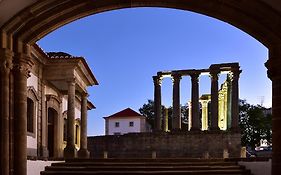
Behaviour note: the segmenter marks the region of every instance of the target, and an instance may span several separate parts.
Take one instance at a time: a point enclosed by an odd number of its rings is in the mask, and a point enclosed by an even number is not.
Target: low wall
[[[197,132],[170,132],[148,133],[132,133],[123,135],[115,136],[114,135],[102,136],[88,137],[88,148],[91,153],[91,157],[96,158],[100,158],[104,157],[104,152],[106,152],[108,158],[150,158],[154,156],[161,158],[185,157],[190,158],[217,158],[240,157],[241,143],[241,137],[240,133],[234,133],[223,131],[212,132],[210,131],[201,131]]]
[[[45,170],[46,165],[47,166],[50,166],[52,163],[61,162],[63,161],[52,161],[36,160],[27,160],[27,175],[40,175],[40,172]]]

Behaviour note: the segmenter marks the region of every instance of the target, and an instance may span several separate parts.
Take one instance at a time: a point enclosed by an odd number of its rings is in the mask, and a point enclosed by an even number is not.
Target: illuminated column
[[[188,111],[188,130],[190,130],[192,125],[192,103],[190,100],[188,103],[189,110]]]
[[[174,130],[180,130],[181,128],[181,117],[180,100],[180,83],[181,75],[179,74],[174,74],[172,75],[173,85],[173,121],[172,125]]]
[[[64,150],[64,157],[69,159],[70,158],[75,158],[76,156],[77,151],[76,150],[74,140],[74,131],[75,109],[75,79],[68,82],[68,96],[67,115],[67,144]]]
[[[232,70],[231,82],[232,86],[231,85],[232,90],[231,99],[232,100],[231,107],[231,130],[237,132],[239,132],[239,88],[238,82],[239,80],[239,76],[241,72],[239,69],[239,67],[236,68]]]
[[[208,130],[208,104],[209,100],[201,100],[202,110],[202,130]]]
[[[199,84],[199,80],[198,80],[200,73],[193,73],[189,76],[191,76],[192,86],[192,99],[191,97],[192,103],[191,102],[192,108],[192,120],[191,131],[196,131],[200,130],[199,127],[200,123],[199,118]]]
[[[215,67],[211,67],[210,73],[211,79],[211,123],[210,130],[211,130],[215,131],[220,130],[218,126],[218,80],[219,68]]]
[[[88,150],[87,149],[87,112],[88,110],[87,105],[88,101],[87,99],[88,95],[87,93],[83,93],[81,96],[81,124],[80,141],[80,150],[78,152],[78,157],[83,158],[88,158],[89,156],[90,155]]]
[[[162,81],[161,77],[157,76],[153,76],[154,86],[154,104],[155,120],[155,131],[161,131],[161,121],[162,115],[161,98],[161,81]]]
[[[29,54],[23,53],[16,53],[15,56],[15,60],[13,69],[14,79],[14,107],[15,105],[14,112],[14,143],[15,147],[14,152],[14,175],[26,175],[27,167],[27,111],[27,79],[29,76],[30,70],[33,64],[30,60]]]
[[[163,131],[166,132],[168,131],[168,108],[166,108],[164,109],[163,122]]]
[[[0,136],[1,134],[0,141],[0,152],[1,156],[0,167],[0,174],[5,175],[9,175],[9,166],[10,168],[9,161],[10,156],[9,151],[10,151],[9,146],[10,146],[9,141],[9,134],[10,130],[9,126],[10,118],[10,111],[9,107],[10,103],[10,80],[10,74],[12,67],[12,61],[13,53],[10,51],[6,49],[2,49],[0,52],[0,76],[1,74],[0,81],[0,90],[1,88],[0,95],[0,105],[1,103],[0,110],[0,125],[1,123],[0,130]]]

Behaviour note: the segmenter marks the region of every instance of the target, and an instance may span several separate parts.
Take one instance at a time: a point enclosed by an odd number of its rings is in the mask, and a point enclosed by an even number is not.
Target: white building
[[[128,108],[109,116],[105,117],[104,116],[105,122],[105,131],[106,135],[120,135],[128,133],[134,133],[145,132],[149,131],[147,122],[146,121],[146,117],[133,110],[129,108]]]

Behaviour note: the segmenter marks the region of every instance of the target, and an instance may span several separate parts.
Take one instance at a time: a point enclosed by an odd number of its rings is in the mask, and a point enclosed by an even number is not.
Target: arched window
[[[34,128],[35,130],[34,126],[35,110],[35,104],[32,99],[28,98],[27,99],[27,132],[34,133]]]
[[[36,135],[36,105],[39,100],[37,93],[33,86],[29,86],[28,88],[27,86],[27,135],[30,136],[35,137]]]

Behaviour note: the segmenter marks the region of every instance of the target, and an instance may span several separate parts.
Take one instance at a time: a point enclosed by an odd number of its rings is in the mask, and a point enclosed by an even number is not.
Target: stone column
[[[180,130],[181,128],[181,117],[180,100],[180,83],[181,75],[179,74],[174,74],[172,75],[173,83],[173,116],[173,121],[172,125],[174,130]]]
[[[208,102],[210,101],[206,100],[202,100],[201,102],[202,108],[202,130],[208,130]]]
[[[87,109],[88,111],[87,105],[88,101],[87,99],[88,95],[87,93],[83,93],[81,96],[81,124],[80,141],[80,150],[78,152],[78,157],[81,158],[89,158],[89,151],[87,149]]]
[[[192,92],[191,96],[192,104],[192,120],[191,131],[197,131],[201,130],[199,128],[200,123],[199,118],[199,81],[198,79],[200,74],[198,73],[193,73],[189,76],[191,76],[192,86]]]
[[[14,153],[14,175],[26,175],[27,167],[27,111],[27,79],[29,75],[32,64],[33,65],[30,59],[29,55],[21,53],[16,53],[14,60],[14,67],[13,71],[14,77],[14,146],[15,144]]]
[[[166,108],[164,109],[163,122],[163,131],[166,132],[168,131],[168,108]]]
[[[210,73],[211,79],[211,123],[210,130],[216,131],[220,130],[218,126],[218,80],[219,68],[215,67],[211,67]]]
[[[162,114],[161,97],[161,77],[157,76],[153,76],[154,86],[154,104],[155,120],[155,126],[154,130],[157,131],[161,131],[161,122]]]
[[[0,174],[5,175],[9,175],[9,166],[10,168],[9,162],[10,154],[9,143],[10,139],[9,136],[9,132],[10,126],[9,128],[10,114],[10,74],[12,66],[12,56],[13,56],[12,52],[6,49],[1,49],[0,52],[0,72],[1,76],[0,89],[1,89],[0,93],[0,101],[1,107],[0,120],[0,131],[1,135],[0,140],[1,161],[0,167],[1,169]]]
[[[188,130],[190,130],[192,125],[192,103],[190,100],[188,103],[189,110],[188,113]]]
[[[280,70],[281,64],[281,48],[276,48],[276,50],[271,48],[270,47],[269,52],[270,59],[267,61],[266,66],[268,70],[268,72],[267,73],[272,82],[272,144],[273,148],[272,157],[272,175],[279,175],[281,171],[281,128],[280,130],[281,122],[281,68]]]
[[[75,80],[72,80],[68,82],[68,96],[67,115],[67,144],[64,150],[64,157],[67,159],[75,158],[76,156],[77,151],[76,150],[74,140],[74,131],[75,109]]]
[[[239,85],[238,83],[239,79],[239,75],[241,71],[240,72],[239,67],[236,68],[232,70],[231,82],[231,86],[232,90],[231,97],[232,102],[231,103],[231,131],[238,132],[239,132]]]

